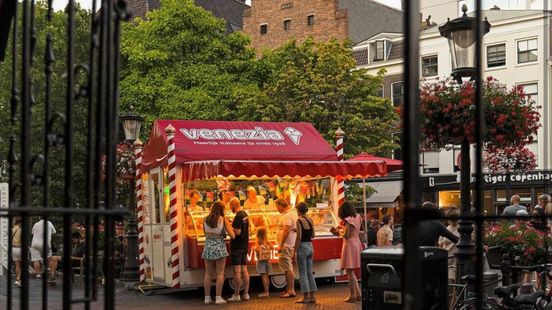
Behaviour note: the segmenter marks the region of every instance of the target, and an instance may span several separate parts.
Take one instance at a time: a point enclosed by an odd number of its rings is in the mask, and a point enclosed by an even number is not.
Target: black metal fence
[[[420,123],[420,83],[419,64],[420,0],[403,1],[404,15],[404,72],[405,88],[404,95],[402,157],[404,161],[404,193],[405,204],[403,234],[404,254],[402,283],[403,291],[403,309],[413,310],[417,309],[422,310],[422,292],[424,277],[422,273],[422,261],[418,247],[416,235],[421,222],[433,219],[444,220],[451,218],[436,211],[422,209],[419,167]],[[461,190],[469,195],[462,195],[462,214],[460,215],[459,232],[468,236],[475,230],[476,236],[474,241],[458,245],[458,250],[467,262],[471,262],[476,265],[473,272],[475,288],[475,300],[465,309],[486,309],[483,280],[483,235],[485,222],[515,218],[509,217],[484,215],[484,181],[482,172],[483,152],[483,133],[486,125],[493,126],[485,123],[482,86],[482,44],[484,32],[482,22],[475,22],[473,29],[476,39],[475,53],[476,57],[474,81],[475,91],[475,163],[474,182],[472,186],[470,173],[461,175]],[[475,0],[475,20],[483,21],[481,0]],[[466,148],[462,149],[462,166],[470,166],[469,143]],[[476,212],[463,212],[471,209],[470,190],[473,194],[473,206]],[[552,262],[552,257],[548,256],[547,262]],[[549,65],[545,61],[543,66]],[[544,244],[549,248],[551,244]],[[462,272],[459,268],[456,272]]]
[[[75,49],[76,15],[76,2],[69,0],[65,9],[65,37],[55,38],[51,31],[54,27],[52,1],[47,1],[46,23],[38,25],[46,32],[44,50],[37,50],[37,3],[33,0],[0,0],[0,61],[11,59],[11,97],[8,105],[11,111],[9,122],[1,125],[8,127],[9,135],[1,138],[10,145],[7,154],[9,178],[9,208],[0,210],[0,216],[10,218],[8,236],[12,236],[11,222],[16,217],[21,217],[21,287],[20,292],[14,292],[14,281],[11,237],[8,245],[7,304],[0,307],[11,310],[18,304],[21,309],[29,309],[30,292],[29,251],[31,243],[31,219],[56,220],[62,227],[63,235],[61,248],[63,309],[70,309],[75,304],[82,304],[89,310],[92,302],[97,301],[101,287],[100,274],[104,280],[103,302],[105,309],[114,309],[114,222],[126,213],[115,205],[116,144],[118,137],[118,100],[120,23],[128,17],[125,1],[102,0],[100,8],[93,0],[89,23],[90,28],[89,49],[84,62],[77,62]],[[73,290],[71,257],[72,247],[72,223],[78,219],[83,222],[85,231],[83,296],[76,297]],[[84,172],[80,171],[78,175],[84,177],[83,202],[76,205],[75,143],[86,143],[86,155],[82,157]],[[45,236],[42,246],[42,258],[44,265],[42,276],[42,309],[48,309],[48,273],[47,269],[49,241]],[[52,101],[53,92],[64,92],[64,104]],[[75,120],[75,108],[85,106],[84,119]],[[53,79],[63,80],[63,90],[53,88]],[[64,54],[54,55],[55,43],[63,45]],[[40,121],[33,117],[34,110],[44,114],[44,119]],[[105,226],[104,240],[99,239],[100,226]],[[56,191],[51,191],[54,178],[57,184]],[[39,75],[43,75],[41,86],[36,82]],[[49,234],[48,225],[44,225],[44,236]],[[62,161],[63,172],[59,172],[60,164],[54,165]],[[42,96],[35,96],[39,89]],[[77,124],[80,131],[74,132]],[[76,135],[83,138],[76,141]]]

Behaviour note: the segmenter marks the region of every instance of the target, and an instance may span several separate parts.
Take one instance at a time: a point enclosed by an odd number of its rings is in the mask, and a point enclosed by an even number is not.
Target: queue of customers
[[[214,202],[210,209],[210,213],[204,219],[204,230],[206,239],[202,257],[205,261],[206,270],[204,280],[205,304],[224,304],[228,302],[237,302],[250,299],[249,290],[250,278],[247,268],[247,254],[249,250],[249,219],[247,214],[240,205],[240,201],[234,197],[227,203],[235,215],[232,224],[225,216],[225,203],[221,201]],[[279,251],[278,265],[285,274],[287,285],[286,290],[278,296],[282,298],[295,298],[297,294],[295,288],[295,276],[294,265],[296,265],[299,273],[299,281],[302,297],[295,303],[306,304],[315,304],[317,287],[313,273],[313,260],[315,249],[312,243],[315,233],[313,221],[308,215],[308,205],[304,202],[297,204],[294,211],[285,199],[278,199],[275,203],[281,216],[277,225],[276,238]],[[362,247],[359,237],[359,233],[362,219],[355,211],[353,206],[346,202],[339,209],[338,215],[342,221],[341,229],[336,227],[331,230],[334,234],[343,237],[341,268],[345,270],[349,280],[349,297],[344,301],[353,303],[361,301],[361,293],[354,270],[360,267],[360,255]],[[263,292],[257,296],[264,299],[269,296],[269,283],[268,276],[271,271],[270,257],[271,253],[271,247],[267,239],[267,233],[265,227],[257,227],[256,232],[256,241],[255,250],[257,257],[256,271],[260,274],[263,286]],[[222,296],[222,290],[226,260],[229,255],[233,273],[234,294],[226,300]],[[215,297],[211,298],[211,282],[215,277]],[[231,238],[229,254],[224,240],[227,235]],[[240,297],[240,291],[243,286],[243,293]]]

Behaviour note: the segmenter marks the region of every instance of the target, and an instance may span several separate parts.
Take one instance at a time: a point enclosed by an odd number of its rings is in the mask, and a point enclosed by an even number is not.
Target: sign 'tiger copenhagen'
[[[196,128],[181,128],[180,130],[185,137],[191,140],[197,140],[201,139],[208,140],[240,140],[247,141],[245,140],[256,141],[284,141],[284,134],[288,136],[295,145],[299,145],[302,134],[302,132],[295,128],[291,127],[287,127],[283,130],[283,134],[279,131],[274,129],[266,130],[261,127],[254,127],[254,129],[218,129]]]

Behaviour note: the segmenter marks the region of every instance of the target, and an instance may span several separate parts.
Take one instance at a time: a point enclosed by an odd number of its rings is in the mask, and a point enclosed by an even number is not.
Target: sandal
[[[285,293],[280,295],[280,298],[291,298],[296,297],[296,294],[291,294],[287,292]]]
[[[295,302],[295,303],[300,304],[305,304],[310,303],[309,299],[301,299],[296,301]]]
[[[349,297],[348,298],[344,300],[344,302],[351,303],[356,303],[356,298],[351,296]]]
[[[316,304],[316,298],[312,297],[314,298],[310,298],[308,299],[308,303],[312,304]]]

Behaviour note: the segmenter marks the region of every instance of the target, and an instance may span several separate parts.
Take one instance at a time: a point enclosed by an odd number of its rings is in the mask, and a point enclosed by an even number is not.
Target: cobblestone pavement
[[[353,304],[342,302],[347,296],[348,288],[346,283],[335,284],[331,283],[319,283],[318,301],[316,305],[301,305],[294,302],[299,298],[285,299],[280,299],[275,291],[270,298],[262,299],[257,298],[260,289],[259,284],[255,280],[252,284],[251,300],[238,303],[229,303],[225,305],[203,305],[203,290],[182,291],[164,294],[155,294],[147,296],[132,289],[128,289],[121,285],[117,286],[115,294],[117,309],[139,309],[157,310],[180,309],[236,309],[238,305],[240,310],[252,309],[275,310],[306,309],[361,309],[360,304]],[[58,278],[57,286],[49,287],[48,304],[48,310],[61,309],[62,283]],[[42,296],[41,291],[41,280],[31,280],[30,296],[30,309],[41,309]],[[7,295],[6,277],[0,277],[0,309],[6,309]],[[73,286],[74,298],[79,298],[83,296],[83,285],[77,281]],[[99,286],[99,301],[92,305],[91,309],[103,309],[103,286]],[[14,288],[14,303],[11,309],[18,309],[19,289]],[[76,304],[73,309],[85,309],[82,305]],[[229,293],[223,297],[230,297]]]

